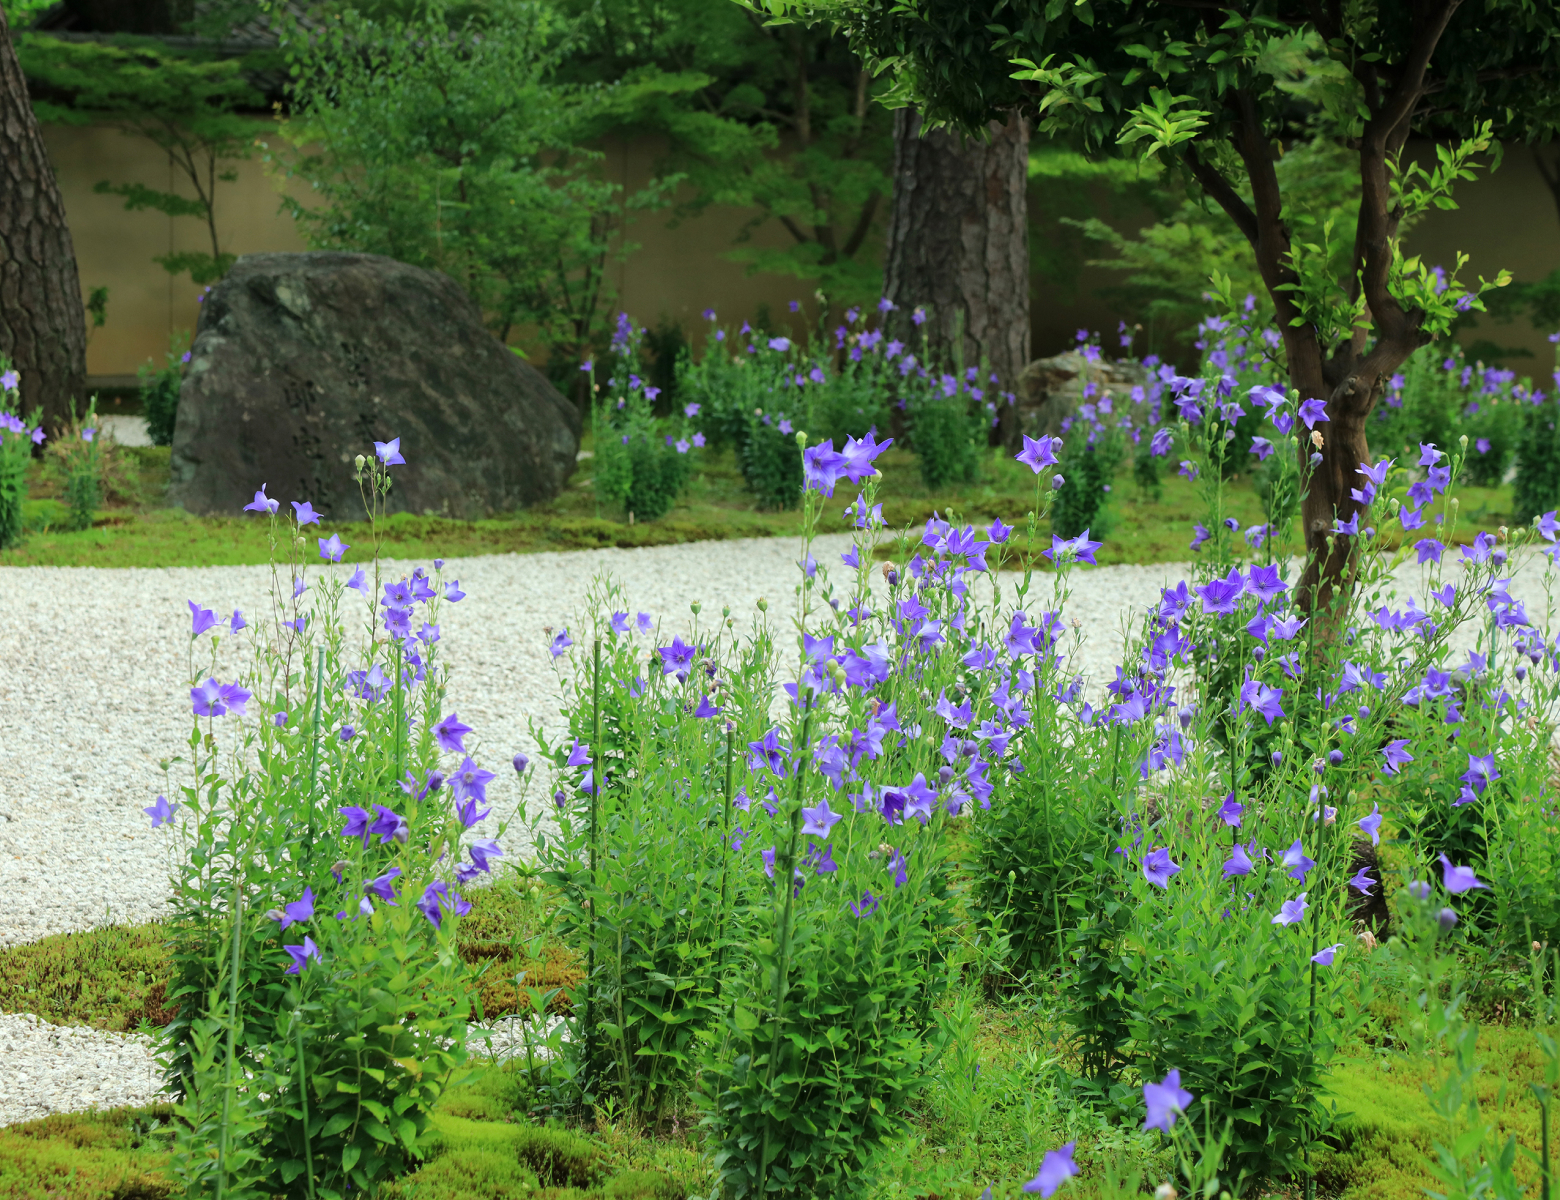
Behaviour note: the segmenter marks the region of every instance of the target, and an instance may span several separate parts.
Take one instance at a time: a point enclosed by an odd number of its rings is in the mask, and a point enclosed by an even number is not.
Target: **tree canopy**
[[[928,117],[974,130],[1003,109],[1019,108],[1032,116],[1040,133],[1068,134],[1092,154],[1158,157],[1191,178],[1248,239],[1283,333],[1283,351],[1293,387],[1327,404],[1331,423],[1305,505],[1306,533],[1326,579],[1345,577],[1354,554],[1351,538],[1331,538],[1332,522],[1359,507],[1349,496],[1358,464],[1369,459],[1364,423],[1389,377],[1415,349],[1447,331],[1462,313],[1483,308],[1482,293],[1510,280],[1505,273],[1470,284],[1440,270],[1403,251],[1401,238],[1409,222],[1433,208],[1454,208],[1453,187],[1498,153],[1501,142],[1547,140],[1560,126],[1560,11],[1551,0],[1003,0],[918,0],[756,0],[774,19],[831,22],[871,62],[893,76],[892,102],[917,104]],[[1341,228],[1304,173],[1283,182],[1277,165],[1285,153],[1322,136],[1352,155],[1359,183],[1351,228]],[[1433,159],[1410,151],[1411,137],[1434,142]]]

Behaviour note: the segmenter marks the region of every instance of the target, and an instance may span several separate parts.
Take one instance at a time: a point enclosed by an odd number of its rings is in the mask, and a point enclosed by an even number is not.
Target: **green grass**
[[[797,512],[759,512],[745,486],[732,453],[703,453],[687,492],[672,512],[659,521],[630,525],[614,512],[599,512],[591,486],[590,459],[580,464],[566,490],[552,501],[518,513],[470,522],[400,513],[382,524],[382,556],[407,559],[663,545],[705,540],[798,535],[801,521]],[[56,485],[37,467],[23,512],[28,535],[22,546],[0,553],[0,566],[164,567],[263,564],[271,558],[269,522],[253,516],[198,517],[160,505],[169,474],[166,448],[123,450],[120,484],[90,530],[66,533]],[[892,529],[920,525],[935,511],[974,521],[997,517],[1021,527],[1035,500],[1035,475],[996,450],[982,463],[978,480],[932,493],[922,485],[914,456],[893,448],[880,459],[882,511]],[[1198,486],[1167,472],[1160,501],[1143,501],[1125,471],[1119,474],[1106,515],[1105,547],[1097,555],[1101,564],[1187,561],[1193,522],[1206,518]],[[1494,528],[1510,518],[1510,489],[1463,488],[1461,535]],[[1262,522],[1261,506],[1248,478],[1239,477],[1227,488],[1227,513],[1245,527]],[[374,553],[366,522],[328,521],[319,528],[319,537],[336,531],[351,547],[344,562],[366,562]],[[820,527],[824,533],[849,530],[840,513],[855,496],[846,483],[826,507]]]

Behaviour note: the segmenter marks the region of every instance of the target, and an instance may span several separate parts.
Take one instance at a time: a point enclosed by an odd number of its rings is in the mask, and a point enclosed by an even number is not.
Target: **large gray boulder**
[[[361,518],[363,511],[353,465],[356,455],[373,453],[372,442],[398,438],[406,465],[393,468],[389,510],[472,519],[550,499],[564,487],[575,464],[580,428],[579,412],[541,374],[505,347],[485,328],[476,305],[451,278],[377,255],[315,252],[243,256],[205,299],[180,398],[172,448],[171,502],[197,513],[238,513],[262,483],[281,502],[309,500],[320,512],[339,519]]]
[[[1095,387],[1089,398],[1096,403],[1104,396],[1110,395],[1115,413],[1132,411],[1131,394],[1133,387],[1147,387],[1152,377],[1150,370],[1134,360],[1090,361],[1079,351],[1067,351],[1049,358],[1032,361],[1021,372],[1015,387],[1020,428],[1023,433],[1034,437],[1060,434],[1064,423],[1075,414],[1084,400],[1085,385],[1092,383]]]

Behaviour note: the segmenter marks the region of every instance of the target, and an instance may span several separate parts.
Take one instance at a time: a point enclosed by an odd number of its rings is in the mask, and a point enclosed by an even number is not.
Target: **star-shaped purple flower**
[[[400,453],[400,438],[396,437],[387,442],[373,442],[376,456],[384,466],[404,465],[406,460]]]
[[[178,807],[177,803],[170,804],[164,795],[159,794],[153,805],[143,808],[143,812],[152,818],[152,828],[157,828],[164,824],[171,823],[174,810]]]
[[[295,518],[297,525],[301,527],[310,524],[319,524],[320,514],[313,509],[312,504],[308,501],[301,502],[293,501],[292,506],[295,512]]]
[[[831,812],[826,797],[814,808],[802,808],[801,813],[804,822],[801,828],[801,835],[808,837],[826,838],[835,823],[842,819],[841,815]]]
[[[1066,1180],[1080,1174],[1073,1157],[1076,1141],[1072,1141],[1045,1154],[1036,1176],[1021,1187],[1024,1193],[1039,1193],[1044,1200],[1048,1200]]]
[[[279,509],[279,501],[269,498],[265,492],[266,485],[262,484],[261,488],[255,492],[253,500],[243,507],[243,511],[273,514]]]
[[[1371,838],[1373,845],[1380,845],[1379,829],[1382,819],[1379,809],[1379,803],[1374,803],[1371,813],[1357,822],[1358,827]]]
[[[343,543],[338,535],[333,533],[329,539],[318,539],[319,553],[321,558],[333,563],[340,563],[345,552],[350,549],[350,545]]]
[[[451,776],[451,785],[452,791],[458,800],[472,798],[480,802],[486,802],[486,785],[496,777],[494,773],[480,769],[468,755]]]
[[[312,939],[306,936],[301,945],[284,945],[283,949],[293,958],[293,963],[283,974],[299,974],[302,968],[306,966],[310,960],[319,961],[321,957],[319,949]]]
[[[449,753],[465,753],[464,737],[473,731],[471,727],[460,721],[456,712],[452,711],[433,727],[434,736],[441,749]]]
[[[1307,429],[1313,429],[1316,423],[1329,421],[1324,401],[1312,398],[1305,401],[1299,406],[1298,414],[1301,421],[1306,425]]]
[[[1386,774],[1398,774],[1402,766],[1414,761],[1414,756],[1407,751],[1408,739],[1397,739],[1389,742],[1383,749],[1382,753],[1385,760],[1385,765],[1383,769]]]
[[[1023,450],[1015,456],[1017,461],[1029,467],[1037,475],[1048,467],[1056,465],[1058,461],[1056,450],[1060,443],[1060,438],[1043,437],[1038,439],[1023,435]]]
[[[1272,918],[1271,923],[1278,925],[1294,925],[1303,920],[1307,908],[1306,897],[1307,893],[1302,892],[1298,898],[1283,902],[1279,913]]]
[[[1143,1130],[1158,1129],[1168,1134],[1178,1117],[1184,1113],[1193,1100],[1192,1094],[1180,1087],[1180,1073],[1178,1069],[1171,1069],[1160,1083],[1148,1082],[1143,1085],[1144,1100],[1147,1112],[1147,1118],[1142,1126]]]
[[[1142,867],[1143,875],[1150,883],[1163,889],[1167,889],[1169,880],[1182,869],[1171,859],[1167,847],[1161,847],[1152,850],[1143,857]]]
[[[1444,851],[1438,856],[1443,868],[1443,885],[1448,892],[1455,895],[1475,889],[1487,889],[1488,885],[1479,880],[1471,867],[1463,866],[1454,866]]]
[[[284,906],[277,918],[280,922],[280,930],[285,931],[290,925],[311,920],[314,915],[314,896],[311,889],[306,886],[300,899]]]
[[[192,638],[197,637],[217,625],[217,617],[213,610],[201,607],[197,602],[192,600],[187,601],[192,617]]]

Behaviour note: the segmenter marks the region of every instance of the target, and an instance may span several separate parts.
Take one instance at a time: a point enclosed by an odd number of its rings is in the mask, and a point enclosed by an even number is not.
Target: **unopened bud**
[[[807,444],[807,436],[806,432],[802,430],[797,430],[795,436],[796,441],[799,447],[805,448]]]
[[[1437,922],[1442,932],[1449,931],[1459,922],[1456,912],[1448,907],[1441,909],[1437,915]]]
[[[364,469],[367,461],[366,456],[362,454],[357,454],[354,460],[356,469],[360,472]]]
[[[1053,475],[1051,485],[1053,490],[1059,490],[1065,483],[1064,477],[1060,474]]]
[[[1469,441],[1467,434],[1462,434],[1459,439],[1459,444],[1460,448],[1466,451]]]

